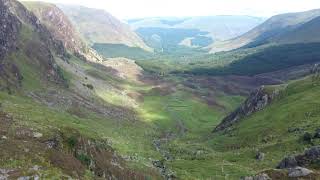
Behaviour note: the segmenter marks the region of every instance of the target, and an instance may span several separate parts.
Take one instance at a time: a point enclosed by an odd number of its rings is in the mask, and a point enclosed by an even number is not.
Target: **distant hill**
[[[81,34],[86,41],[91,45],[95,43],[114,44],[122,44],[131,47],[138,47],[147,51],[151,51],[152,49],[148,47],[136,33],[131,30],[129,26],[117,19],[107,12],[103,10],[94,9],[78,6],[58,5],[62,10],[70,19],[73,24]]]
[[[168,28],[156,28],[158,27],[153,28],[149,27],[151,28],[140,28],[136,30],[136,31],[150,47],[157,49],[162,52],[170,52],[174,49],[178,48],[179,46],[196,47],[204,47],[209,45],[213,42],[211,38],[207,36],[208,32],[201,31],[197,29],[190,29]],[[183,43],[183,42],[190,37],[188,45]]]
[[[316,42],[320,42],[320,16],[319,16],[306,23],[295,29],[281,36],[274,40],[275,41],[282,44],[287,43],[299,43],[303,42],[305,43]]]
[[[262,23],[265,19],[263,18],[247,16],[233,16],[213,16],[195,17],[175,18],[171,17],[157,18],[148,18],[140,19],[128,20],[128,22],[133,29],[136,29],[150,27],[168,28],[191,29],[197,29],[200,31],[204,31],[208,32],[209,36],[215,41],[219,41],[234,38],[247,32],[251,29]]]
[[[233,16],[229,15],[231,16],[218,16],[198,17],[194,17],[185,21],[180,24],[177,25],[177,27],[182,28],[197,28],[201,30],[202,31],[207,31],[214,40],[215,41],[221,41],[231,39],[239,36],[247,32],[258,25],[262,23],[266,19],[264,18],[248,16]]]
[[[269,19],[264,23],[241,36],[237,38],[228,41],[222,42],[217,42],[213,44],[210,48],[212,52],[228,51],[242,47],[253,47],[269,43],[304,43],[305,37],[311,34],[300,34],[299,37],[295,37],[295,41],[289,40],[291,35],[287,35],[299,31],[299,33],[307,32],[300,29],[306,29],[302,26],[307,25],[310,30],[310,25],[304,23],[306,23],[319,16],[320,16],[320,9],[303,12],[295,13],[291,13],[274,16]]]

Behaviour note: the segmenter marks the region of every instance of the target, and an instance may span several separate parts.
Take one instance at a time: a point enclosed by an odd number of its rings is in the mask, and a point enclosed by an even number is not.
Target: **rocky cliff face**
[[[55,39],[60,40],[63,44],[65,48],[72,52],[78,52],[86,49],[85,45],[81,40],[77,33],[74,29],[70,21],[69,20],[59,8],[52,4],[40,2],[24,2],[24,5],[31,11],[35,14],[42,24],[44,24],[48,29]]]
[[[148,51],[152,51],[152,49],[146,45],[140,37],[134,32],[131,29],[128,25],[122,22],[107,12],[103,10],[93,9],[88,8],[79,6],[72,6],[58,5],[62,10],[70,19],[72,23],[77,29],[81,34],[86,41],[90,44],[98,43],[113,44],[123,44],[130,47],[138,47]]]
[[[54,55],[64,58],[66,54],[66,51],[61,42],[53,38],[53,37],[46,27],[41,24],[37,17],[30,12],[20,3],[14,0],[0,0],[0,18],[1,16],[0,25],[1,29],[0,34],[0,63],[1,61],[0,70],[0,89],[7,89],[11,92],[10,88],[21,86],[21,82],[23,78],[23,74],[21,74],[19,64],[23,61],[29,60],[29,62],[23,62],[27,64],[34,64],[38,71],[42,73],[42,79],[60,83],[64,81],[62,75],[59,71],[59,68],[55,62]],[[16,55],[18,52],[23,58],[16,58],[10,57]],[[24,35],[25,31],[29,33],[28,35]]]
[[[49,48],[50,48],[55,51],[56,54],[62,57],[66,55],[66,51],[61,41],[57,39],[55,39],[46,26],[42,24],[40,20],[31,12],[26,9],[21,3],[15,0],[1,0],[3,1],[5,6],[2,8],[5,8],[9,10],[11,14],[17,18],[22,24],[26,25],[39,35],[41,41]]]
[[[36,15],[39,20],[50,32],[55,40],[61,41],[65,49],[72,53],[81,59],[95,62],[104,60],[103,58],[97,54],[94,50],[88,47],[85,42],[81,39],[79,34],[63,11],[59,9],[56,5],[48,3],[40,2],[22,2],[26,7]]]
[[[17,46],[17,35],[21,27],[21,24],[16,17],[11,14],[8,8],[6,8],[6,1],[4,0],[0,0],[0,29],[1,27],[0,36],[0,60],[3,59],[6,54],[11,50],[16,48]]]
[[[255,112],[259,111],[266,107],[273,99],[278,96],[279,92],[280,91],[274,91],[270,93],[269,94],[263,86],[252,93],[251,94],[247,100],[237,109],[225,118],[223,120],[214,130],[214,132],[216,132],[226,130],[230,127],[239,122],[243,118],[250,115]]]
[[[8,89],[9,84],[12,84],[12,82],[17,82],[15,83],[18,87],[20,85],[22,78],[22,77],[17,67],[13,64],[4,62],[4,56],[5,58],[8,53],[17,49],[18,35],[21,28],[21,23],[10,11],[7,7],[7,1],[3,0],[0,0],[0,90],[4,89]]]

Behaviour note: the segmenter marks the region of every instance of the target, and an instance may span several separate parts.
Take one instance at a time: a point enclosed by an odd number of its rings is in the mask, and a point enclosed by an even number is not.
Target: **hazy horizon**
[[[235,2],[231,0],[220,1],[216,0],[191,0],[187,2],[179,0],[174,1],[166,0],[158,1],[160,0],[137,0],[133,1],[119,0],[109,0],[105,1],[95,0],[40,0],[43,1],[59,4],[79,5],[91,8],[103,9],[120,19],[133,19],[151,17],[180,17],[203,16],[230,15],[240,15],[262,17],[269,17],[275,15],[284,13],[305,11],[320,8],[320,0],[310,0],[307,2],[299,0],[271,0],[267,1],[245,0],[239,0]]]

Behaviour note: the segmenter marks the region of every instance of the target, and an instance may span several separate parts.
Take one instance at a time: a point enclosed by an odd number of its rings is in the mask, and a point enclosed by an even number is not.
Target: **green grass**
[[[98,52],[103,56],[107,58],[123,57],[133,59],[145,59],[153,56],[153,53],[149,52],[137,47],[130,47],[125,45],[119,44],[106,44],[96,43],[91,47],[94,49]]]
[[[254,174],[263,170],[275,167],[278,162],[286,155],[295,152],[302,152],[304,148],[311,145],[301,142],[302,134],[293,134],[288,132],[288,127],[299,127],[311,133],[320,126],[319,117],[320,113],[319,83],[309,78],[298,81],[294,81],[282,86],[274,86],[266,88],[268,92],[277,89],[282,90],[281,96],[265,109],[242,120],[232,132],[211,134],[211,132],[226,114],[236,108],[245,99],[240,96],[229,96],[221,92],[215,92],[217,104],[224,106],[225,110],[209,105],[180,83],[185,80],[183,76],[165,76],[166,80],[179,85],[174,86],[175,91],[162,92],[154,89],[151,85],[134,83],[116,77],[104,68],[96,64],[81,61],[74,57],[70,61],[70,67],[77,66],[80,75],[80,70],[87,78],[80,76],[68,69],[61,69],[62,73],[71,85],[69,89],[61,87],[42,81],[33,60],[29,58],[21,51],[9,57],[19,68],[24,78],[21,91],[11,96],[4,92],[0,92],[1,107],[3,111],[13,116],[17,126],[33,128],[41,132],[46,136],[50,135],[55,128],[64,131],[71,128],[77,130],[80,134],[89,138],[109,140],[112,146],[120,155],[135,157],[135,161],[128,162],[132,168],[149,171],[153,159],[159,160],[163,158],[154,148],[152,141],[170,134],[174,137],[163,146],[175,159],[164,163],[182,179],[237,179],[244,175]],[[115,106],[129,109],[138,120],[130,121],[128,117],[116,118],[100,115],[84,108],[76,109],[86,116],[79,117],[62,107],[48,107],[25,95],[31,92],[41,92],[45,94],[52,90],[59,91],[67,100],[69,93],[77,92],[75,84],[84,81],[88,84],[92,83],[91,79],[108,86],[96,87],[100,84],[95,84],[88,97]],[[143,61],[157,72],[166,71],[171,72],[178,68],[184,69],[198,64],[192,65],[190,59],[183,62],[167,60],[159,64],[152,62]],[[215,64],[214,66],[223,64],[226,57],[233,57],[230,61],[247,55],[253,52],[240,51],[244,54],[237,54],[233,53],[216,55],[212,61],[204,61],[198,66],[206,66],[206,62]],[[137,101],[121,93],[135,92],[143,94],[143,100]],[[260,163],[254,159],[258,150],[266,153],[266,159]],[[6,164],[12,166],[24,163],[23,159],[19,162],[14,162]],[[80,155],[79,159],[86,163],[88,158]],[[28,36],[29,33],[27,29],[22,32],[23,37]],[[209,89],[200,89],[201,94],[205,94]],[[71,138],[68,144],[72,146],[74,142]],[[60,174],[55,170],[51,170],[53,174]],[[200,54],[191,57],[204,57]],[[166,67],[170,67],[169,71]]]
[[[301,141],[304,132],[308,132],[312,133],[320,126],[319,117],[320,100],[318,94],[320,88],[317,83],[313,82],[311,77],[302,80],[291,82],[278,99],[265,109],[246,118],[236,125],[233,131],[226,133],[219,133],[213,134],[205,144],[215,152],[221,155],[223,160],[236,164],[240,168],[238,173],[234,172],[236,177],[248,172],[256,173],[265,169],[275,168],[281,159],[288,155],[296,153],[303,152],[305,147],[312,146]],[[260,163],[253,158],[258,150],[266,153],[266,159]],[[303,130],[300,134],[290,133],[287,130],[292,127],[302,128]],[[234,169],[227,172],[231,174]],[[174,162],[172,166],[177,166]]]
[[[21,94],[10,96],[5,93],[0,93],[0,98],[2,102],[4,111],[13,115],[15,119],[19,120],[18,123],[26,127],[37,127],[37,129],[45,134],[52,128],[66,129],[69,128],[76,129],[83,135],[90,138],[98,138],[108,139],[112,142],[112,146],[119,154],[124,155],[137,157],[137,161],[129,162],[130,166],[137,169],[145,169],[152,164],[148,158],[157,159],[163,159],[152,145],[152,141],[160,137],[163,132],[171,132],[179,134],[176,127],[181,122],[188,131],[184,136],[175,140],[172,145],[176,143],[178,148],[189,148],[186,145],[188,141],[195,142],[205,137],[220,120],[224,114],[209,106],[204,102],[181,87],[175,92],[164,96],[156,92],[152,91],[150,86],[144,85],[140,85],[118,79],[108,74],[94,65],[73,59],[69,63],[74,63],[84,68],[89,78],[95,77],[107,83],[117,85],[129,91],[138,91],[144,93],[144,100],[134,109],[142,121],[130,122],[123,119],[107,119],[100,116],[85,109],[78,109],[86,114],[85,118],[80,118],[74,115],[70,114],[67,110],[58,108],[49,108],[38,103],[34,102],[34,100]],[[22,72],[25,76],[24,82],[29,84],[24,91],[35,90],[37,86],[33,85],[39,83],[37,76],[32,74],[33,69],[27,69]],[[105,94],[105,101],[123,105],[126,99],[115,94],[114,98],[120,98],[119,102],[111,98],[112,91],[106,90],[100,93]],[[231,98],[224,96],[219,100],[229,105],[228,108],[235,108],[242,99],[238,97]],[[78,78],[73,74],[65,70],[68,78],[70,82],[78,81]],[[177,165],[172,167],[175,172],[181,168],[189,171],[188,167],[181,167]],[[200,174],[190,171],[190,177],[198,177]],[[200,163],[205,164],[210,162],[211,158]],[[205,177],[205,173],[201,172],[201,176]]]
[[[178,91],[178,92],[164,96],[158,95],[153,94],[144,96],[144,102],[141,108],[143,118],[150,122],[154,123],[160,128],[169,131],[171,127],[173,132],[176,124],[180,121],[189,130],[191,134],[194,133],[198,135],[202,132],[208,132],[208,128],[214,127],[218,123],[222,116],[222,114],[214,109],[210,107],[206,104],[190,94],[184,92]]]

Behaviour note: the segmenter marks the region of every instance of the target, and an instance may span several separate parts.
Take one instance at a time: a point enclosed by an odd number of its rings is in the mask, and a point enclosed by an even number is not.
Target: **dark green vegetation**
[[[103,56],[107,58],[123,57],[135,59],[146,59],[154,56],[154,54],[150,52],[148,52],[140,48],[136,47],[129,47],[125,45],[119,44],[118,45],[114,44],[106,44],[96,43],[91,47],[94,49],[98,52]]]
[[[151,28],[140,28],[135,31],[143,38],[143,39],[146,43],[149,46],[154,48],[158,51],[162,52],[171,53],[172,49],[176,49],[184,39],[189,38],[193,38],[191,42],[191,46],[197,46],[204,47],[209,45],[213,42],[212,38],[206,36],[210,32],[207,32],[201,31],[197,29],[188,29],[166,28],[155,28],[149,27]]]
[[[144,50],[140,48],[130,47],[124,45],[106,44],[94,44],[92,48],[94,49],[100,54],[106,58],[124,57],[126,58],[143,61],[147,63],[148,62],[155,62],[154,64],[158,64],[156,62],[158,62],[161,64],[166,61],[167,62],[179,62],[179,61],[183,62],[188,60],[190,61],[194,59],[197,59],[193,57],[204,56],[208,56],[206,50],[204,50],[197,48],[193,48],[182,46],[175,46],[170,49],[170,52],[162,52],[155,50],[155,52],[149,52]]]
[[[267,47],[267,48],[257,53],[252,54],[239,59],[221,68],[195,68],[189,71],[185,71],[184,73],[187,73],[203,75],[225,75],[229,74],[238,75],[255,75],[279,70],[287,68],[304,64],[315,63],[320,61],[320,43],[310,43],[308,44],[302,44],[284,45]]]
[[[146,61],[138,61],[137,63],[147,71],[162,74],[181,74],[204,75],[256,75],[269,72],[281,70],[299,65],[316,63],[320,61],[320,43],[308,43],[306,44],[274,45],[262,46],[256,48],[242,49],[237,50],[224,53],[217,53],[213,55],[200,54],[186,57],[186,58],[174,61],[168,60],[157,62],[156,60]]]

